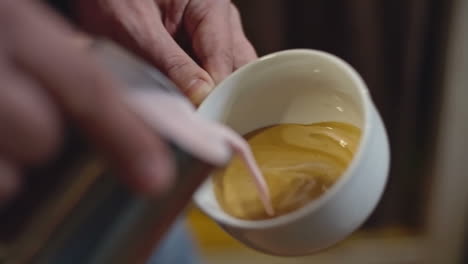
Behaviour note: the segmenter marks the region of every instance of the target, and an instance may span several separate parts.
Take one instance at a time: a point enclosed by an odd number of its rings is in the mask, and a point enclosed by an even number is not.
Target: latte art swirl
[[[289,213],[303,206],[307,203],[317,198],[329,189],[343,173],[351,161],[358,146],[361,134],[360,129],[354,125],[337,122],[325,122],[308,125],[292,124],[282,124],[264,128],[245,135],[269,188],[271,201],[276,215],[271,216],[266,213],[256,190],[254,182],[243,162],[237,157],[232,160],[229,166],[214,177],[214,187],[217,200],[226,213],[241,219],[257,220],[270,218]]]

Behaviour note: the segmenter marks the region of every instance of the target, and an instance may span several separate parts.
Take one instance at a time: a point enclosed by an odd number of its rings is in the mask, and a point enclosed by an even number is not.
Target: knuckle
[[[220,47],[217,51],[210,54],[211,59],[216,60],[222,63],[227,64],[232,64],[233,59],[233,55],[231,50],[223,47]]]
[[[203,17],[207,14],[213,11],[219,11],[219,9],[222,9],[230,6],[231,2],[230,0],[213,0],[193,1],[193,0],[189,2],[189,7],[187,10],[187,14],[197,17]]]
[[[228,6],[231,4],[231,0],[211,0],[211,1],[213,5]]]
[[[212,12],[217,12],[227,10],[230,8],[231,1],[229,0],[209,0],[204,4],[206,4],[205,8],[207,13]]]
[[[231,11],[234,16],[238,18],[240,18],[241,14],[240,16],[240,12],[236,5],[233,3],[230,4]]]
[[[165,67],[166,70],[168,75],[176,74],[182,71],[186,71],[191,65],[191,62],[181,55],[171,55],[167,57],[167,59]]]
[[[199,56],[200,60],[206,63],[211,63],[220,64],[218,63],[224,64],[228,64],[232,63],[234,56],[233,57],[233,52],[231,49],[224,47],[217,47],[214,51],[207,54],[201,55]]]

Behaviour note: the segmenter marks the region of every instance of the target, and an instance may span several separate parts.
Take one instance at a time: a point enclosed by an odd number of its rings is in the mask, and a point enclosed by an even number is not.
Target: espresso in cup
[[[259,129],[245,135],[251,149],[267,183],[274,214],[266,213],[255,184],[245,163],[239,158],[234,158],[226,168],[215,175],[213,181],[216,198],[224,211],[234,217],[247,220],[257,220],[273,218],[289,213],[316,199],[328,190],[339,178],[349,165],[358,147],[361,134],[361,130],[354,125],[341,122],[322,122],[308,125],[296,124],[281,124]]]

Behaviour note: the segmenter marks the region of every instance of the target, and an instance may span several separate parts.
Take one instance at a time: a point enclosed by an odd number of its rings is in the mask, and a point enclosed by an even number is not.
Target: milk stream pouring
[[[131,104],[142,104],[148,106],[138,108],[138,114],[149,121],[170,146],[176,163],[177,177],[171,191],[161,197],[149,199],[137,195],[126,188],[90,147],[74,129],[70,129],[62,155],[48,166],[30,171],[26,178],[24,192],[6,208],[0,208],[0,263],[9,264],[31,263],[38,264],[83,264],[137,264],[145,262],[159,242],[157,238],[163,234],[181,211],[174,208],[182,208],[191,198],[196,188],[215,167],[224,166],[232,156],[232,146],[215,130],[228,130],[222,126],[194,117],[192,106],[163,75],[107,41],[97,41],[90,50],[118,77],[127,85],[126,92]],[[264,182],[258,182],[260,188],[265,188]],[[180,119],[180,122],[171,122],[171,119]],[[180,133],[194,130],[198,133]]]

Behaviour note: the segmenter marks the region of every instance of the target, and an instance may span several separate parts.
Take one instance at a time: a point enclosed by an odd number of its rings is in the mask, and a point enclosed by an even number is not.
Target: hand
[[[256,58],[256,54],[252,46],[244,35],[239,14],[234,5],[228,0],[131,0],[127,1],[117,0],[77,0],[78,19],[85,28],[92,32],[108,36],[141,55],[169,76],[197,106],[214,87],[235,69]],[[188,52],[194,55],[193,60],[177,42],[181,37],[189,40],[190,47]]]
[[[169,184],[173,170],[172,162],[162,141],[144,126],[126,107],[120,94],[119,84],[94,62],[86,50],[76,44],[70,36],[74,33],[57,17],[35,1],[0,1],[0,200],[5,199],[20,188],[22,168],[43,163],[52,157],[60,147],[63,133],[63,116],[75,122],[104,153],[110,162],[114,163],[124,175],[124,180],[139,190],[152,192],[164,189]]]

